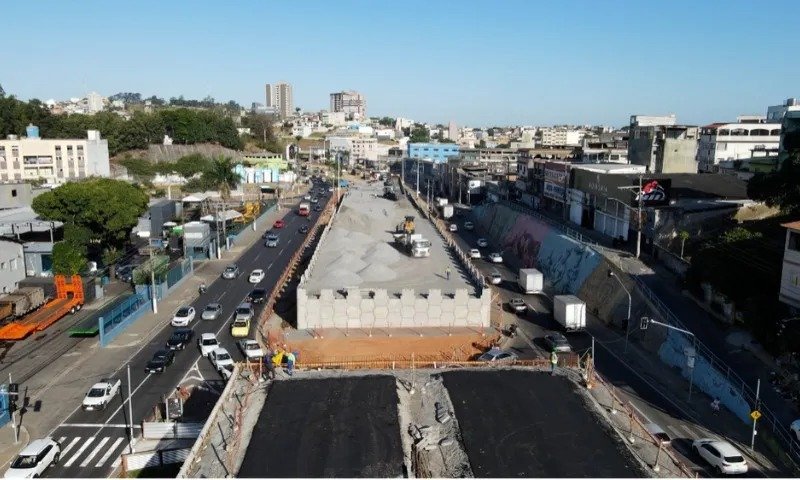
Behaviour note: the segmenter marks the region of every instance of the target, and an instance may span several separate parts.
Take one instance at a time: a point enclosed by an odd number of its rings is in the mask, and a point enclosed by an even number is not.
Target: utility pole
[[[19,441],[19,433],[17,424],[16,419],[16,410],[12,411],[11,419],[12,427],[14,435],[14,444],[17,444]],[[9,379],[7,397],[10,409],[11,399],[11,391],[10,391],[12,383],[12,376],[10,371],[8,377]]]
[[[151,243],[149,250],[150,256],[151,283],[152,301],[152,305],[153,313],[158,313],[156,287],[154,269],[155,271],[155,265],[154,261],[153,252],[154,248]]]
[[[417,158],[417,163],[416,182],[415,187],[416,193],[416,197],[419,198],[420,190],[419,185],[420,167],[419,158]]]
[[[751,414],[751,416],[753,419],[750,447],[752,451],[754,448],[755,437],[757,433],[756,428],[756,424],[759,417]],[[754,412],[760,412],[760,399],[759,401],[760,393],[760,379],[757,379],[757,383],[755,405]]]
[[[642,198],[643,194],[642,189],[642,175],[640,174],[638,178],[639,182],[638,190],[637,194],[638,202],[638,223],[637,234],[636,255],[636,259],[640,258],[641,242],[641,238],[643,225],[642,218]]]
[[[127,374],[128,394],[129,420],[130,423],[129,428],[129,446],[131,453],[134,453],[133,440],[134,436],[133,428],[132,405],[131,385],[130,362],[127,365]]]

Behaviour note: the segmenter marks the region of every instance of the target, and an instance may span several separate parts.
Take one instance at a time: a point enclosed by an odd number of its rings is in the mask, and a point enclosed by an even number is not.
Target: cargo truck
[[[526,294],[538,294],[543,292],[544,284],[543,274],[536,269],[530,268],[524,268],[519,270],[518,283],[521,291]]]
[[[416,258],[429,257],[430,255],[431,242],[423,237],[421,234],[406,234],[404,235],[396,235],[395,239],[404,249],[407,253]]]
[[[310,203],[306,201],[304,201],[299,204],[298,213],[298,215],[303,216],[308,216],[310,211]]]
[[[454,209],[453,205],[449,204],[446,204],[441,206],[442,216],[444,219],[451,219],[454,213]]]
[[[565,331],[572,331],[583,330],[586,325],[586,303],[574,295],[558,295],[553,297],[553,307],[554,317],[557,322],[564,327]]]
[[[74,313],[82,308],[84,301],[83,285],[80,276],[74,274],[68,284],[64,275],[56,275],[54,279],[56,290],[56,297],[50,300],[41,308],[9,323],[0,328],[0,340],[14,341],[23,339],[35,332],[44,330],[69,313]]]
[[[6,321],[21,317],[45,303],[45,299],[44,290],[40,287],[21,287],[13,293],[0,297],[0,321],[6,320]]]

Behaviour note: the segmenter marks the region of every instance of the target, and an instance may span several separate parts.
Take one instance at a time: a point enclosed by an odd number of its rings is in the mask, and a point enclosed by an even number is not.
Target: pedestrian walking
[[[717,415],[720,411],[720,400],[716,397],[711,403],[711,408],[714,415]]]
[[[449,282],[450,279],[451,273],[450,267],[447,267],[446,270],[446,278]]]
[[[292,374],[296,358],[294,354],[290,351],[286,353],[287,363],[286,371],[287,375],[292,376]]]
[[[551,353],[550,357],[551,367],[551,375],[555,375],[558,359],[557,353],[556,353],[554,349]]]
[[[266,378],[269,380],[274,380],[276,375],[275,366],[272,356],[271,352],[264,356],[263,361],[264,365],[266,368]]]

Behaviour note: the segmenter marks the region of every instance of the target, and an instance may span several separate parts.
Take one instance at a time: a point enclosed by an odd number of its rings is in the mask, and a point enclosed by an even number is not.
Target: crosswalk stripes
[[[108,436],[100,438],[93,436],[87,437],[59,437],[58,442],[62,445],[61,458],[63,462],[62,466],[66,468],[77,466],[84,468],[88,467],[101,468],[109,465],[107,465],[114,455],[113,462],[116,462],[119,455],[123,453],[125,438]],[[78,465],[75,464],[80,461]]]

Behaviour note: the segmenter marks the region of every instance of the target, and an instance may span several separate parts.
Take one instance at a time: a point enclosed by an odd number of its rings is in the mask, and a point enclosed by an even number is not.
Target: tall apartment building
[[[354,91],[343,91],[330,94],[330,112],[344,112],[349,120],[359,120],[367,118],[366,113],[366,101],[363,95]]]
[[[294,110],[292,90],[292,86],[287,83],[278,83],[274,84],[266,84],[266,108],[273,113],[277,115],[282,119],[288,118],[293,114]]]
[[[543,128],[541,131],[542,139],[541,144],[544,146],[578,146],[583,136],[583,132],[561,128]]]
[[[718,166],[721,161],[737,160],[751,158],[754,149],[769,150],[779,147],[781,127],[780,123],[764,123],[760,118],[757,122],[749,121],[744,117],[740,117],[736,123],[715,123],[701,128],[697,154],[698,168],[700,172],[714,173],[718,171]]]
[[[676,125],[674,115],[660,117],[642,116],[636,115],[631,117],[628,145],[628,159],[631,165],[644,165],[649,173],[697,173],[697,157],[699,129],[695,126]]]
[[[800,101],[794,98],[788,98],[782,105],[770,106],[767,109],[767,116],[766,121],[769,123],[781,123],[784,116],[787,111],[800,109]]]
[[[44,179],[47,184],[58,185],[73,180],[94,176],[110,177],[108,142],[100,137],[100,131],[88,130],[86,139],[43,139],[39,137],[38,127],[30,125],[27,130],[27,138],[19,138],[12,134],[0,142],[0,182]]]

